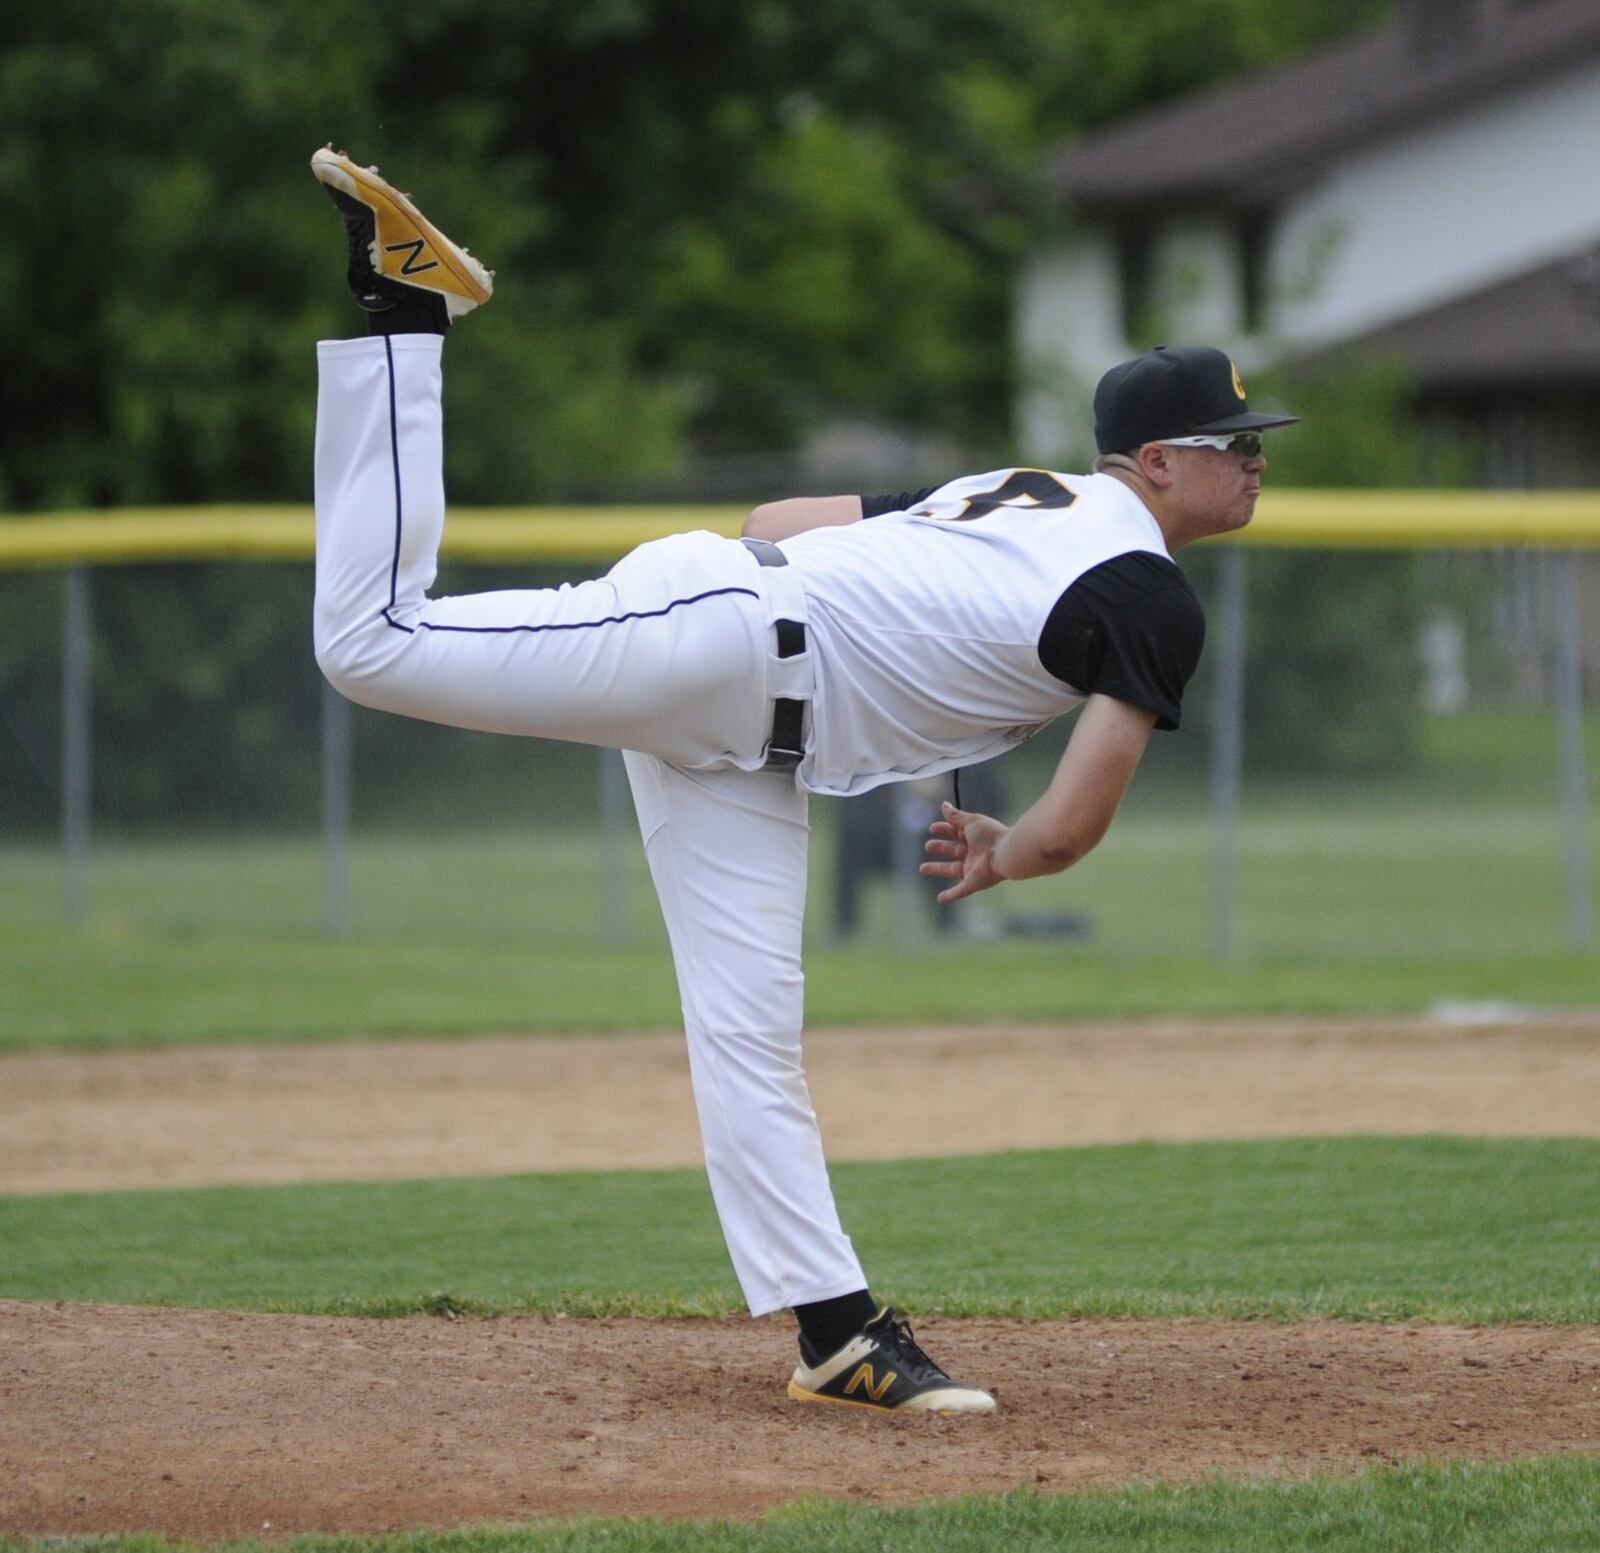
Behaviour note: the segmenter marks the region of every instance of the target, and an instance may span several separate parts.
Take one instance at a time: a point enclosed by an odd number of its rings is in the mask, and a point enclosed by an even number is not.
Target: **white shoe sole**
[[[835,1397],[808,1391],[793,1378],[788,1385],[788,1394],[791,1399],[802,1402],[862,1409],[881,1414],[898,1414],[921,1413],[944,1417],[993,1414],[997,1406],[994,1398],[983,1392],[965,1388],[925,1392],[905,1403],[892,1408],[848,1398]]]

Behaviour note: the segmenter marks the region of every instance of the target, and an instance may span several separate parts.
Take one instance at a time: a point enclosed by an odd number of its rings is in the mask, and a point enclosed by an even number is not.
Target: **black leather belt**
[[[791,770],[800,763],[804,754],[804,701],[778,697],[774,702],[773,724],[765,767]],[[807,649],[805,624],[788,618],[774,621],[779,659],[802,655]],[[741,540],[762,566],[786,566],[787,559],[779,547],[770,541],[748,537]]]

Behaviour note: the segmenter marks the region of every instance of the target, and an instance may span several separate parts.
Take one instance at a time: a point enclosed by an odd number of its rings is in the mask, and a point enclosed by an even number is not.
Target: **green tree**
[[[0,53],[0,97],[8,106],[0,185],[9,220],[0,273],[14,304],[0,321],[7,434],[0,507],[304,496],[311,429],[310,339],[359,327],[341,293],[334,226],[303,166],[312,146],[329,139],[387,166],[502,271],[494,319],[452,363],[451,479],[460,500],[521,500],[670,468],[689,445],[762,450],[792,442],[820,414],[841,409],[913,419],[973,444],[1005,438],[1010,406],[1009,293],[1015,258],[1059,216],[1040,191],[1041,154],[1062,136],[1345,30],[1379,9],[1372,0],[1283,9],[1264,0],[1152,0],[1132,8],[1102,0],[701,0],[426,0],[380,11],[365,0],[61,0],[10,14]]]

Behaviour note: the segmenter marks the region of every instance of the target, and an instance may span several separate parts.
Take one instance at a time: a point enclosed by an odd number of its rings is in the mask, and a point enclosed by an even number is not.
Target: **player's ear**
[[[1141,471],[1152,484],[1161,489],[1169,488],[1173,481],[1173,471],[1169,450],[1160,443],[1150,442],[1141,445],[1137,450],[1135,456]]]

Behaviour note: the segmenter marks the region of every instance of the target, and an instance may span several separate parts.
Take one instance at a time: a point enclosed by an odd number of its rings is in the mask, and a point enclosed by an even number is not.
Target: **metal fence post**
[[[599,856],[599,924],[601,941],[606,947],[619,948],[629,941],[628,900],[630,795],[623,755],[617,750],[602,747],[598,752],[600,767],[601,830]]]
[[[926,947],[930,935],[929,910],[929,884],[918,871],[925,856],[924,843],[930,810],[927,800],[918,795],[913,784],[899,784],[893,790],[891,857],[894,884],[895,942],[900,953],[913,954]]]
[[[1242,543],[1226,545],[1221,554],[1220,615],[1215,717],[1211,753],[1211,790],[1212,806],[1209,902],[1209,948],[1214,959],[1231,960],[1235,955],[1238,810],[1241,780],[1244,699],[1246,589],[1246,551]]]
[[[1576,553],[1559,557],[1556,574],[1557,618],[1556,688],[1560,734],[1560,756],[1563,799],[1563,838],[1562,857],[1569,942],[1575,948],[1588,948],[1593,937],[1588,855],[1586,783],[1580,620],[1577,580],[1578,560]]]
[[[350,840],[353,737],[350,703],[324,679],[321,698],[322,788],[322,932],[327,937],[347,937],[351,928],[350,891]]]
[[[63,915],[68,922],[81,923],[87,918],[89,906],[89,854],[92,784],[92,587],[89,569],[79,564],[65,570],[63,601],[62,749],[62,823]]]

